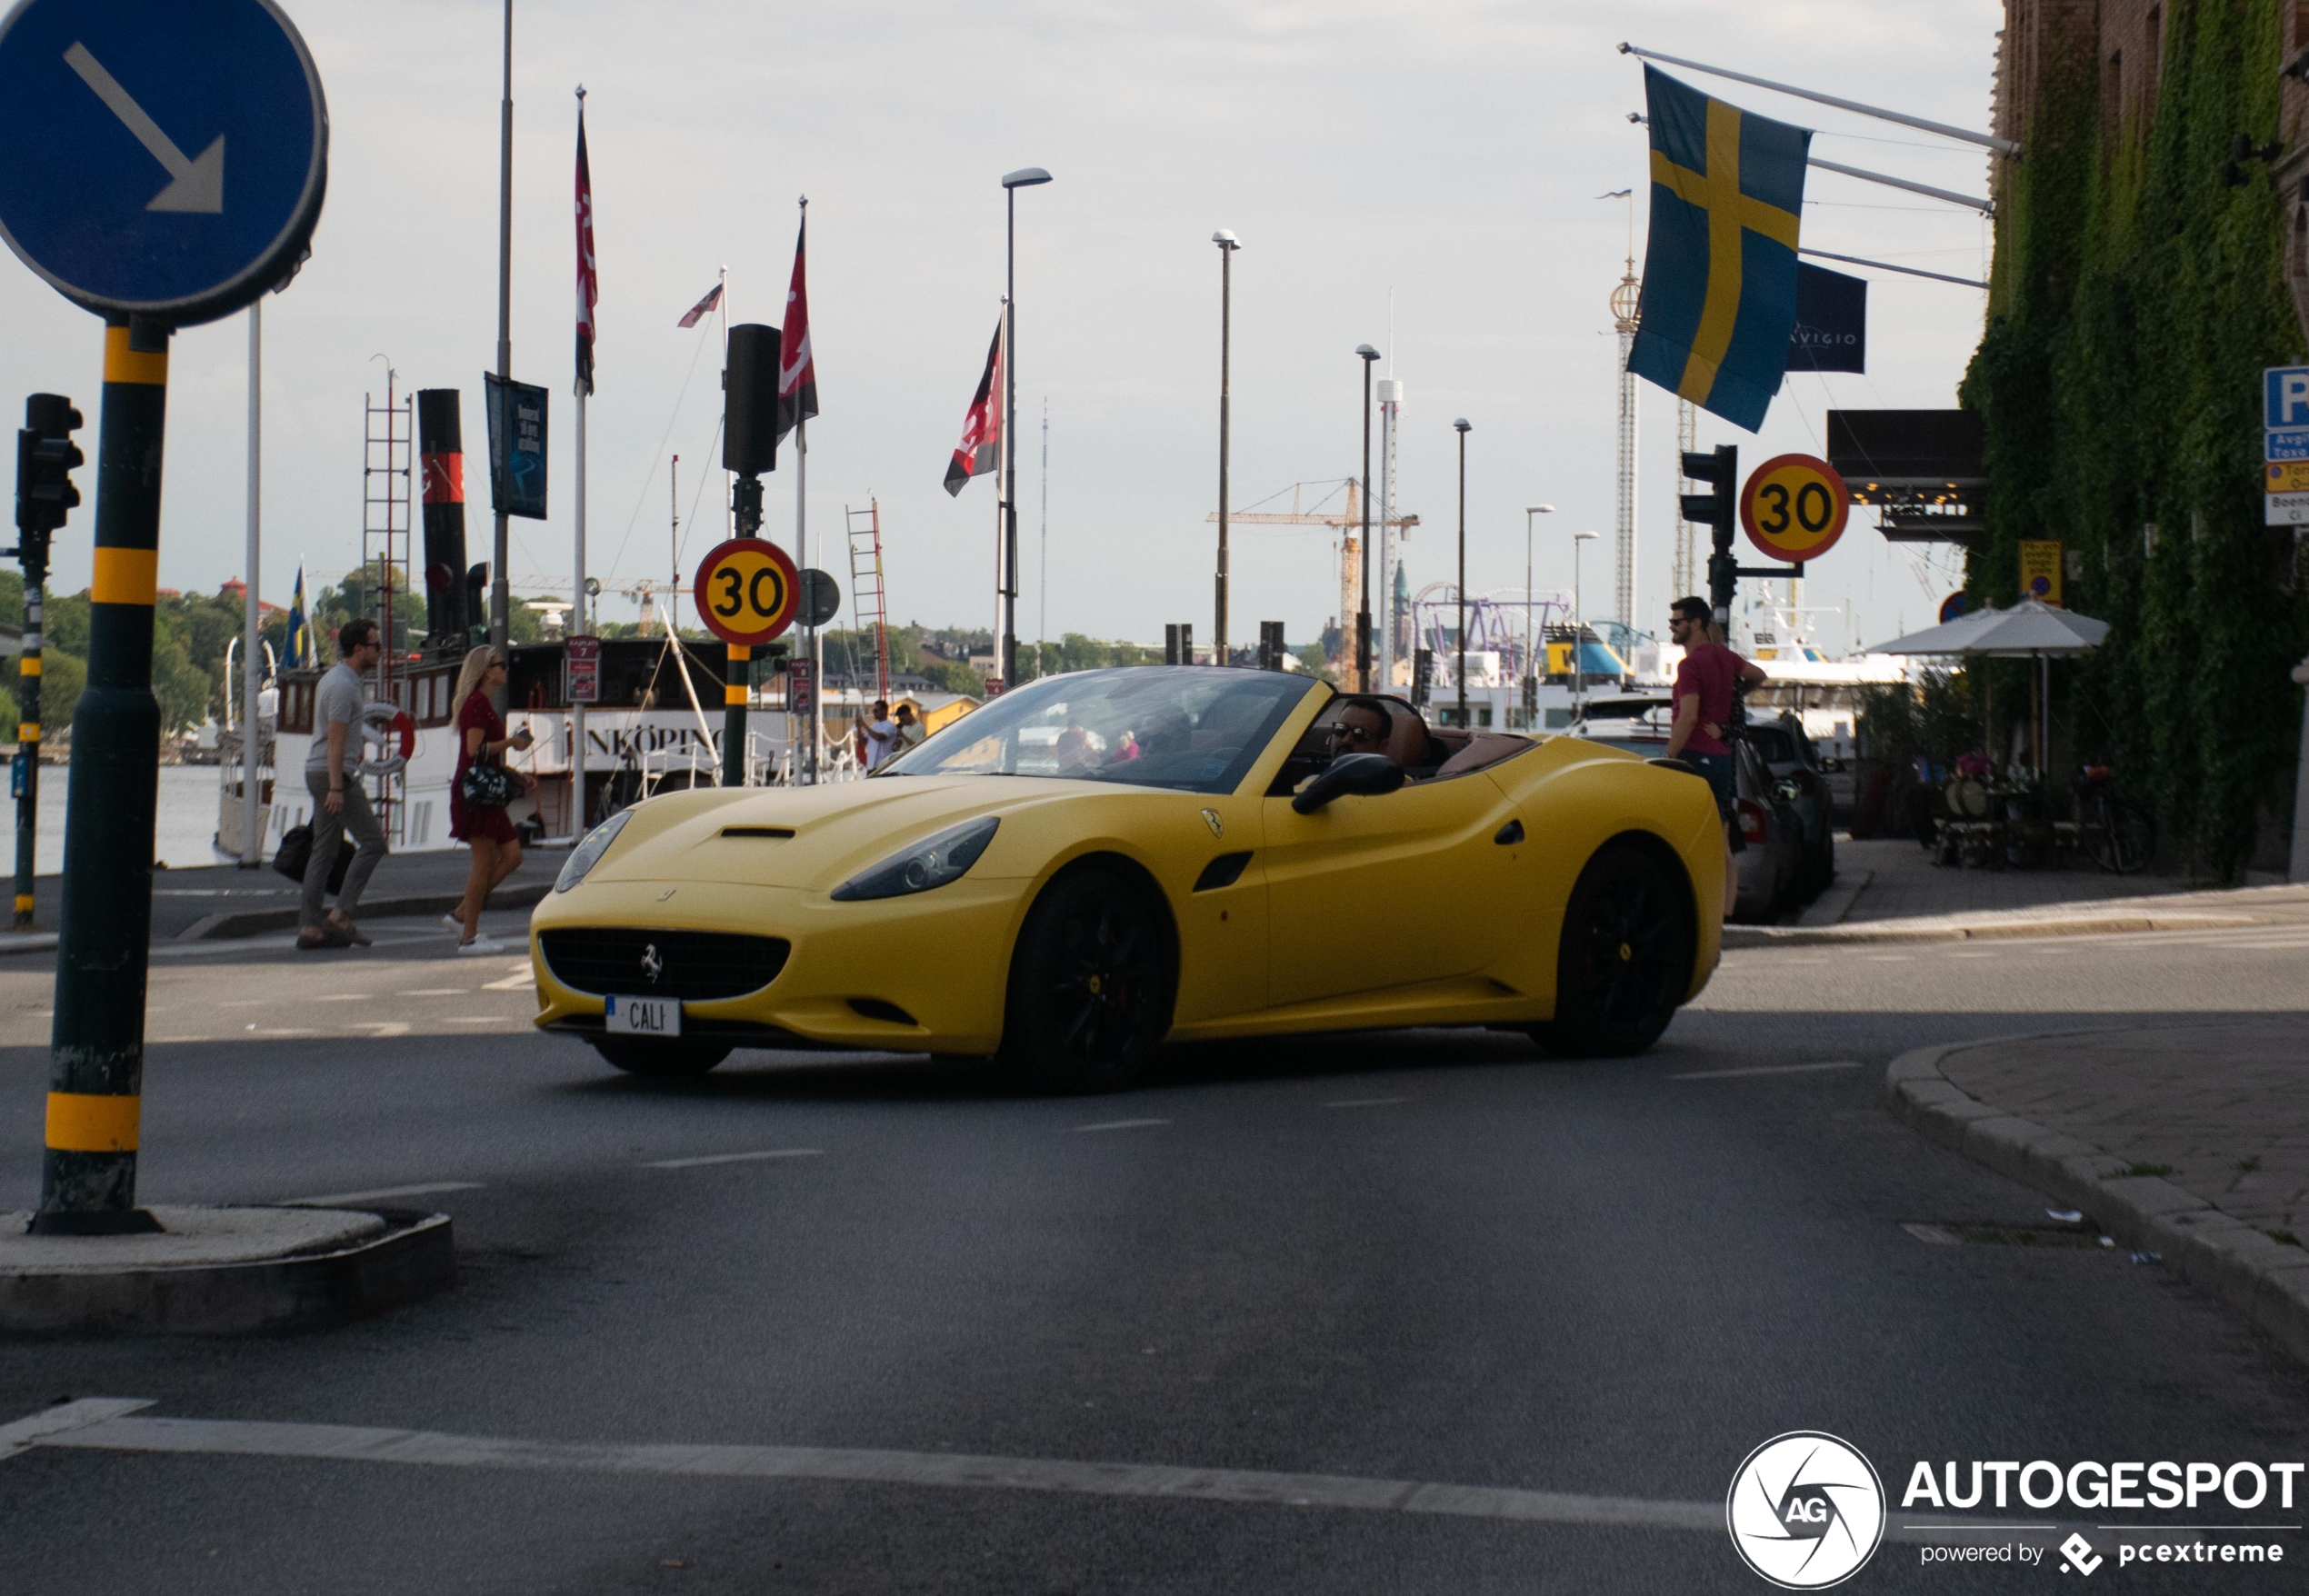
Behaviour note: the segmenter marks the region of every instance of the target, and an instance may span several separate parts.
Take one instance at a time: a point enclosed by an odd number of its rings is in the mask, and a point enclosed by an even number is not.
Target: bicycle
[[[2116,795],[2112,769],[2104,763],[2085,766],[2076,791],[2077,830],[2087,856],[2103,871],[2122,874],[2137,873],[2150,862],[2155,853],[2156,834],[2154,818],[2146,810]]]

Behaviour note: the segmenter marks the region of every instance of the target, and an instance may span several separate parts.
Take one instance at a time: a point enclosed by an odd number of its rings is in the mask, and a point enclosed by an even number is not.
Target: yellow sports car
[[[1719,957],[1725,848],[1710,788],[1694,774],[1584,741],[1433,729],[1401,698],[1347,696],[1299,674],[1225,668],[1140,667],[1050,677],[992,701],[863,781],[807,788],[704,789],[660,796],[610,818],[581,842],[531,923],[541,1028],[588,1041],[616,1068],[660,1076],[705,1072],[737,1047],[861,1049],[999,1057],[1046,1089],[1091,1092],[1127,1083],[1162,1042],[1414,1025],[1523,1028],[1554,1052],[1615,1056],[1646,1049],[1706,982]]]

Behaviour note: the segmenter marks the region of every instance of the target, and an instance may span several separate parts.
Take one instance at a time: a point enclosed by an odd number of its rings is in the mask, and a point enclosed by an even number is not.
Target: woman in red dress
[[[527,750],[532,740],[526,729],[509,738],[492,701],[507,679],[507,658],[490,645],[473,648],[464,661],[453,695],[459,754],[450,793],[451,836],[468,843],[474,855],[465,894],[453,919],[460,933],[459,954],[488,954],[506,952],[505,944],[479,934],[478,921],[488,894],[520,866],[524,853],[505,806],[470,803],[463,793],[466,771],[478,762],[499,763],[507,749]],[[535,786],[530,778],[523,776],[524,785]]]

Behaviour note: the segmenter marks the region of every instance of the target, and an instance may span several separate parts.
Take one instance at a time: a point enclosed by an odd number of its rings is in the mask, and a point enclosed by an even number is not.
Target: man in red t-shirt
[[[1709,782],[1727,832],[1724,915],[1729,918],[1737,897],[1737,866],[1733,856],[1745,848],[1736,816],[1736,783],[1734,755],[1721,734],[1733,717],[1737,683],[1764,681],[1765,672],[1710,638],[1711,608],[1704,598],[1684,597],[1671,605],[1670,640],[1685,650],[1672,692],[1673,721],[1665,757],[1684,760]]]

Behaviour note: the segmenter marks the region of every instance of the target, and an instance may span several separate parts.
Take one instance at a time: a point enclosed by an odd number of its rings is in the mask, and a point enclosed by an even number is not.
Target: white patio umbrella
[[[2004,610],[1989,607],[1878,646],[1876,652],[1894,654],[2035,658],[2039,663],[2042,709],[2038,720],[2038,767],[2041,774],[2049,754],[2049,658],[2079,655],[2099,647],[2109,633],[2111,623],[2074,613],[2032,598]],[[1984,706],[1984,718],[1993,706]]]

